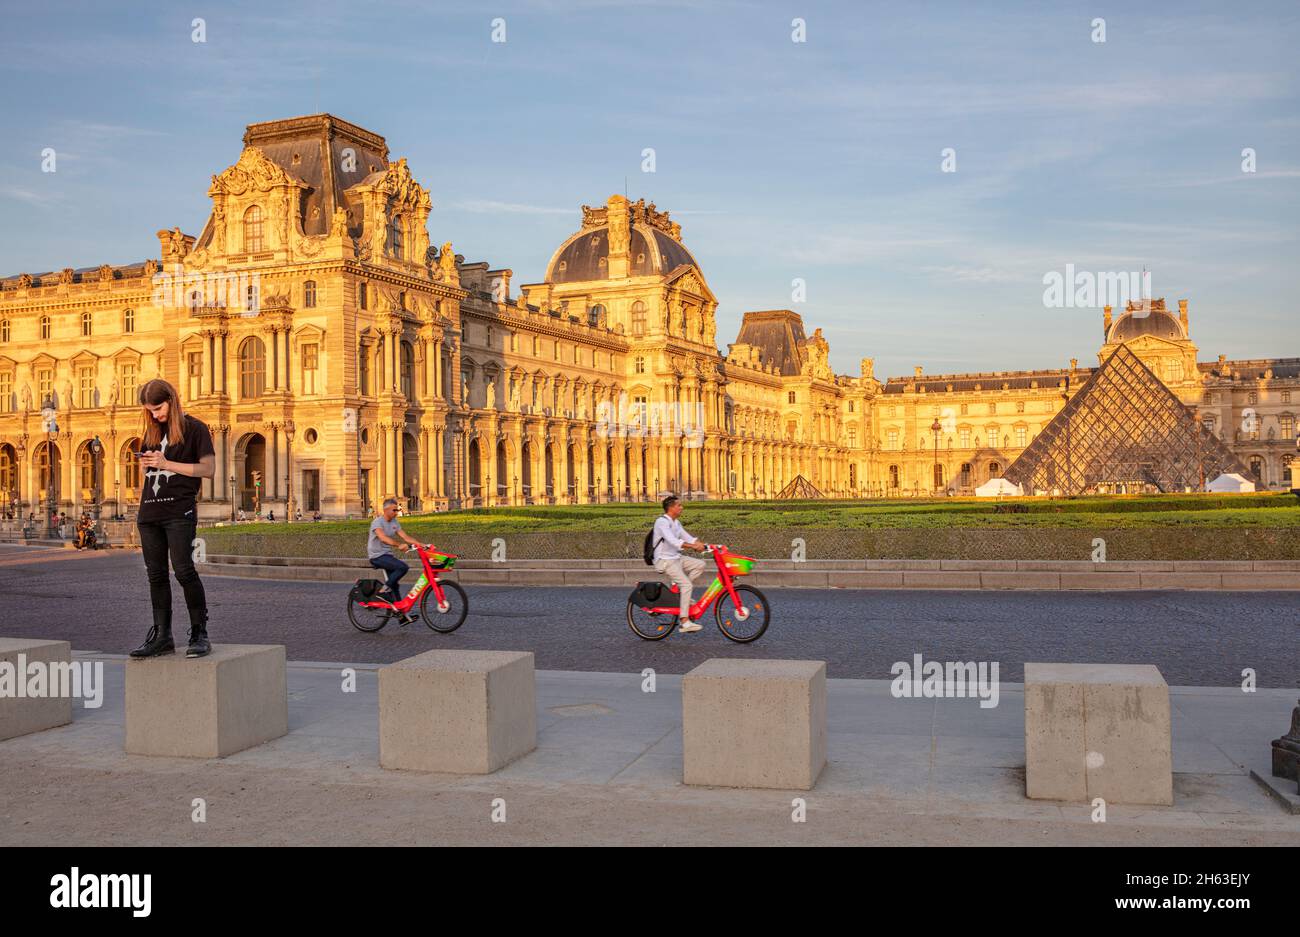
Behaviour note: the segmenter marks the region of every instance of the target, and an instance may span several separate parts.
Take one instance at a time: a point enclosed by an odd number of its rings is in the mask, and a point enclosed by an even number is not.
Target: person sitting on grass
[[[372,521],[369,531],[368,548],[368,558],[372,567],[386,571],[388,575],[385,588],[376,595],[391,604],[401,600],[400,580],[409,570],[409,565],[396,557],[392,551],[392,547],[401,547],[403,539],[408,544],[408,548],[420,545],[418,541],[406,534],[397,518],[398,510],[397,498],[388,498],[383,503],[381,514]],[[419,620],[408,612],[402,615],[402,624],[408,624]]]

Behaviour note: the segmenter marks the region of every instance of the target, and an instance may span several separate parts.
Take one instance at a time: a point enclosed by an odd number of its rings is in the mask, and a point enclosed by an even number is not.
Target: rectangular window
[[[0,373],[0,413],[8,413],[14,411],[13,391],[14,381],[14,376],[12,372]]]
[[[190,352],[187,356],[188,398],[192,400],[199,398],[202,391],[202,352]]]
[[[997,403],[989,403],[989,415],[996,415],[997,411]]]
[[[137,373],[135,364],[122,364],[120,370],[120,395],[118,401],[119,406],[132,406],[137,404]]]
[[[93,408],[95,404],[94,370],[90,367],[83,367],[78,369],[78,404],[80,408],[86,409]]]
[[[962,429],[960,432],[960,447],[964,449],[970,447],[970,429]]]
[[[317,394],[316,381],[318,368],[319,348],[318,343],[310,343],[302,345],[302,374],[301,385],[303,394]]]
[[[42,408],[46,400],[51,398],[53,394],[53,371],[50,369],[40,369],[37,373],[38,397]]]
[[[367,283],[361,282],[358,286],[358,304],[360,309],[364,310],[368,309],[368,294]]]
[[[1016,427],[1015,434],[1016,445],[1023,448],[1026,445],[1027,431],[1025,427]]]
[[[887,433],[887,449],[894,450],[898,448],[898,429],[890,429]]]
[[[1294,436],[1294,418],[1289,415],[1283,415],[1280,420],[1282,436],[1284,440],[1291,440]]]

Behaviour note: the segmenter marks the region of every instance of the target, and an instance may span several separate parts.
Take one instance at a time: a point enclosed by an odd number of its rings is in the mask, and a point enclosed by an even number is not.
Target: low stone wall
[[[734,551],[762,558],[790,559],[801,539],[806,559],[956,559],[1091,560],[1096,539],[1104,540],[1106,560],[1271,560],[1300,559],[1300,539],[1293,528],[1257,528],[1162,527],[1133,529],[987,528],[839,530],[789,528],[781,530],[748,529],[730,530],[691,529],[702,540],[727,544]],[[438,547],[466,558],[489,558],[502,546],[509,560],[563,557],[581,559],[640,558],[645,531],[582,533],[566,530],[494,535],[490,533],[448,533],[437,536]],[[201,529],[209,553],[312,558],[364,556],[365,534],[353,531],[320,531],[305,527],[262,534],[251,524],[243,527]]]

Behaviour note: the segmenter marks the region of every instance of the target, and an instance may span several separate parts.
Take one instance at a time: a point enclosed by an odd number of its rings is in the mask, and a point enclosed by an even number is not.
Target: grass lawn
[[[1026,513],[995,513],[999,503],[984,499],[916,499],[884,501],[689,501],[682,519],[689,529],[741,530],[806,529],[839,530],[971,528],[1007,529],[1046,528],[1132,529],[1137,528],[1300,528],[1300,499],[1287,493],[1239,495],[1182,495],[1048,499],[1017,499],[999,504],[1024,506]],[[647,529],[659,512],[656,504],[603,504],[575,506],[541,506],[482,509],[403,517],[403,526],[414,534],[467,533],[493,534],[558,531],[635,533]],[[264,535],[310,531],[323,534],[365,530],[368,520],[240,525],[240,529]]]

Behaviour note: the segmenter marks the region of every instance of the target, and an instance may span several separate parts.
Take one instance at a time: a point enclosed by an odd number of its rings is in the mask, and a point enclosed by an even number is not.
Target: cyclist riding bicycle
[[[393,604],[401,599],[400,580],[410,569],[409,565],[396,557],[393,552],[393,547],[402,547],[402,540],[406,541],[407,550],[419,546],[420,542],[406,534],[397,518],[399,502],[394,498],[388,498],[383,502],[381,514],[374,519],[370,525],[368,543],[368,558],[372,567],[383,570],[388,573],[386,584],[377,596]],[[408,612],[402,616],[403,623],[408,624],[419,620]]]
[[[680,624],[678,630],[683,633],[699,632],[703,626],[689,618],[693,585],[693,580],[706,569],[703,560],[682,556],[682,548],[703,552],[706,546],[686,531],[678,519],[684,507],[676,496],[669,496],[663,500],[663,515],[656,520],[653,531],[653,550],[654,568],[678,586],[680,599],[679,610]]]

